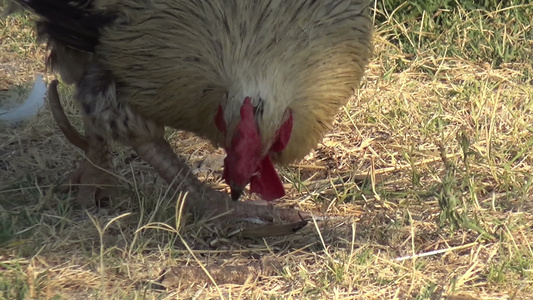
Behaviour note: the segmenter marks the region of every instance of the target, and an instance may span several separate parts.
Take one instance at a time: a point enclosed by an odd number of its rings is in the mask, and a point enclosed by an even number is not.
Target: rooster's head
[[[227,153],[224,163],[224,173],[223,177],[231,189],[231,196],[233,200],[237,200],[245,187],[250,182],[250,192],[260,194],[263,199],[269,201],[282,197],[285,193],[284,188],[271,160],[271,154],[280,153],[287,145],[291,135],[293,124],[292,110],[285,108],[280,120],[274,121],[274,126],[270,125],[273,120],[264,120],[270,117],[263,114],[262,100],[257,100],[256,106],[253,105],[253,98],[245,97],[240,107],[238,114],[225,114],[223,106],[219,106],[215,119],[215,123],[219,131],[226,135],[226,143],[224,147]]]

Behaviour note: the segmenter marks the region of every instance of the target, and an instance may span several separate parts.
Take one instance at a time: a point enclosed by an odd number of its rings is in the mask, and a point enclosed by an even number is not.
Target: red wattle
[[[268,154],[261,162],[259,169],[259,174],[252,177],[250,181],[250,191],[253,193],[257,193],[261,195],[263,199],[267,201],[271,201],[282,197],[286,194],[282,183],[279,176],[276,171]]]

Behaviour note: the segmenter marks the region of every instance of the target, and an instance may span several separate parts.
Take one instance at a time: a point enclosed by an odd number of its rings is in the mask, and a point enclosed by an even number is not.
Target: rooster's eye
[[[260,97],[257,104],[257,105],[253,107],[253,112],[256,117],[260,117],[262,118],[264,110],[264,102]]]

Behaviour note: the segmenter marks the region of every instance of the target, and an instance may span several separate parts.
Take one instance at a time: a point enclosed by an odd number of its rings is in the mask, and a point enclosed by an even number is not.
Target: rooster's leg
[[[97,135],[90,134],[89,131],[86,131],[88,143],[88,147],[85,152],[85,156],[83,161],[78,168],[70,175],[70,184],[79,186],[76,198],[76,202],[83,207],[88,206],[103,202],[111,195],[112,189],[110,186],[115,184],[114,178],[109,171],[111,164],[111,154],[109,150],[107,142]]]
[[[203,213],[207,212],[213,215],[229,214],[232,218],[257,218],[269,222],[276,220],[295,222],[310,218],[310,214],[293,209],[277,208],[271,205],[259,205],[251,204],[246,202],[234,201],[230,199],[227,193],[220,192],[213,189],[204,184],[191,173],[188,165],[174,153],[170,144],[162,137],[155,138],[133,145],[134,150],[158,172],[161,177],[175,188],[188,193],[186,205],[188,209],[199,213]]]
[[[110,190],[109,185],[113,183],[113,177],[106,170],[110,168],[111,155],[106,140],[96,134],[88,120],[84,118],[85,136],[81,135],[78,131],[74,129],[68,120],[61,105],[57,92],[57,81],[53,81],[50,85],[48,98],[53,116],[57,124],[67,139],[85,153],[84,159],[80,166],[70,175],[69,181],[72,186],[79,186],[76,201],[80,205],[86,207],[105,200],[110,194]]]

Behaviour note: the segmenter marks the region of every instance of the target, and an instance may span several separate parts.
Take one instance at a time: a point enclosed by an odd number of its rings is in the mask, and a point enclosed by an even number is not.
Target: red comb
[[[259,193],[264,200],[271,201],[284,196],[285,192],[282,182],[274,167],[269,154],[262,158],[262,143],[257,124],[251,99],[246,97],[240,111],[240,115],[241,119],[236,128],[230,147],[226,149],[228,155],[225,160],[224,178],[228,184],[244,187],[249,181],[251,193]],[[291,134],[293,121],[292,117],[292,113],[289,109],[288,115],[284,116],[284,122],[276,133],[276,139],[270,149],[271,152],[281,152],[287,145]],[[214,119],[218,129],[222,132],[226,132],[226,125],[223,118],[222,108],[220,106]]]

